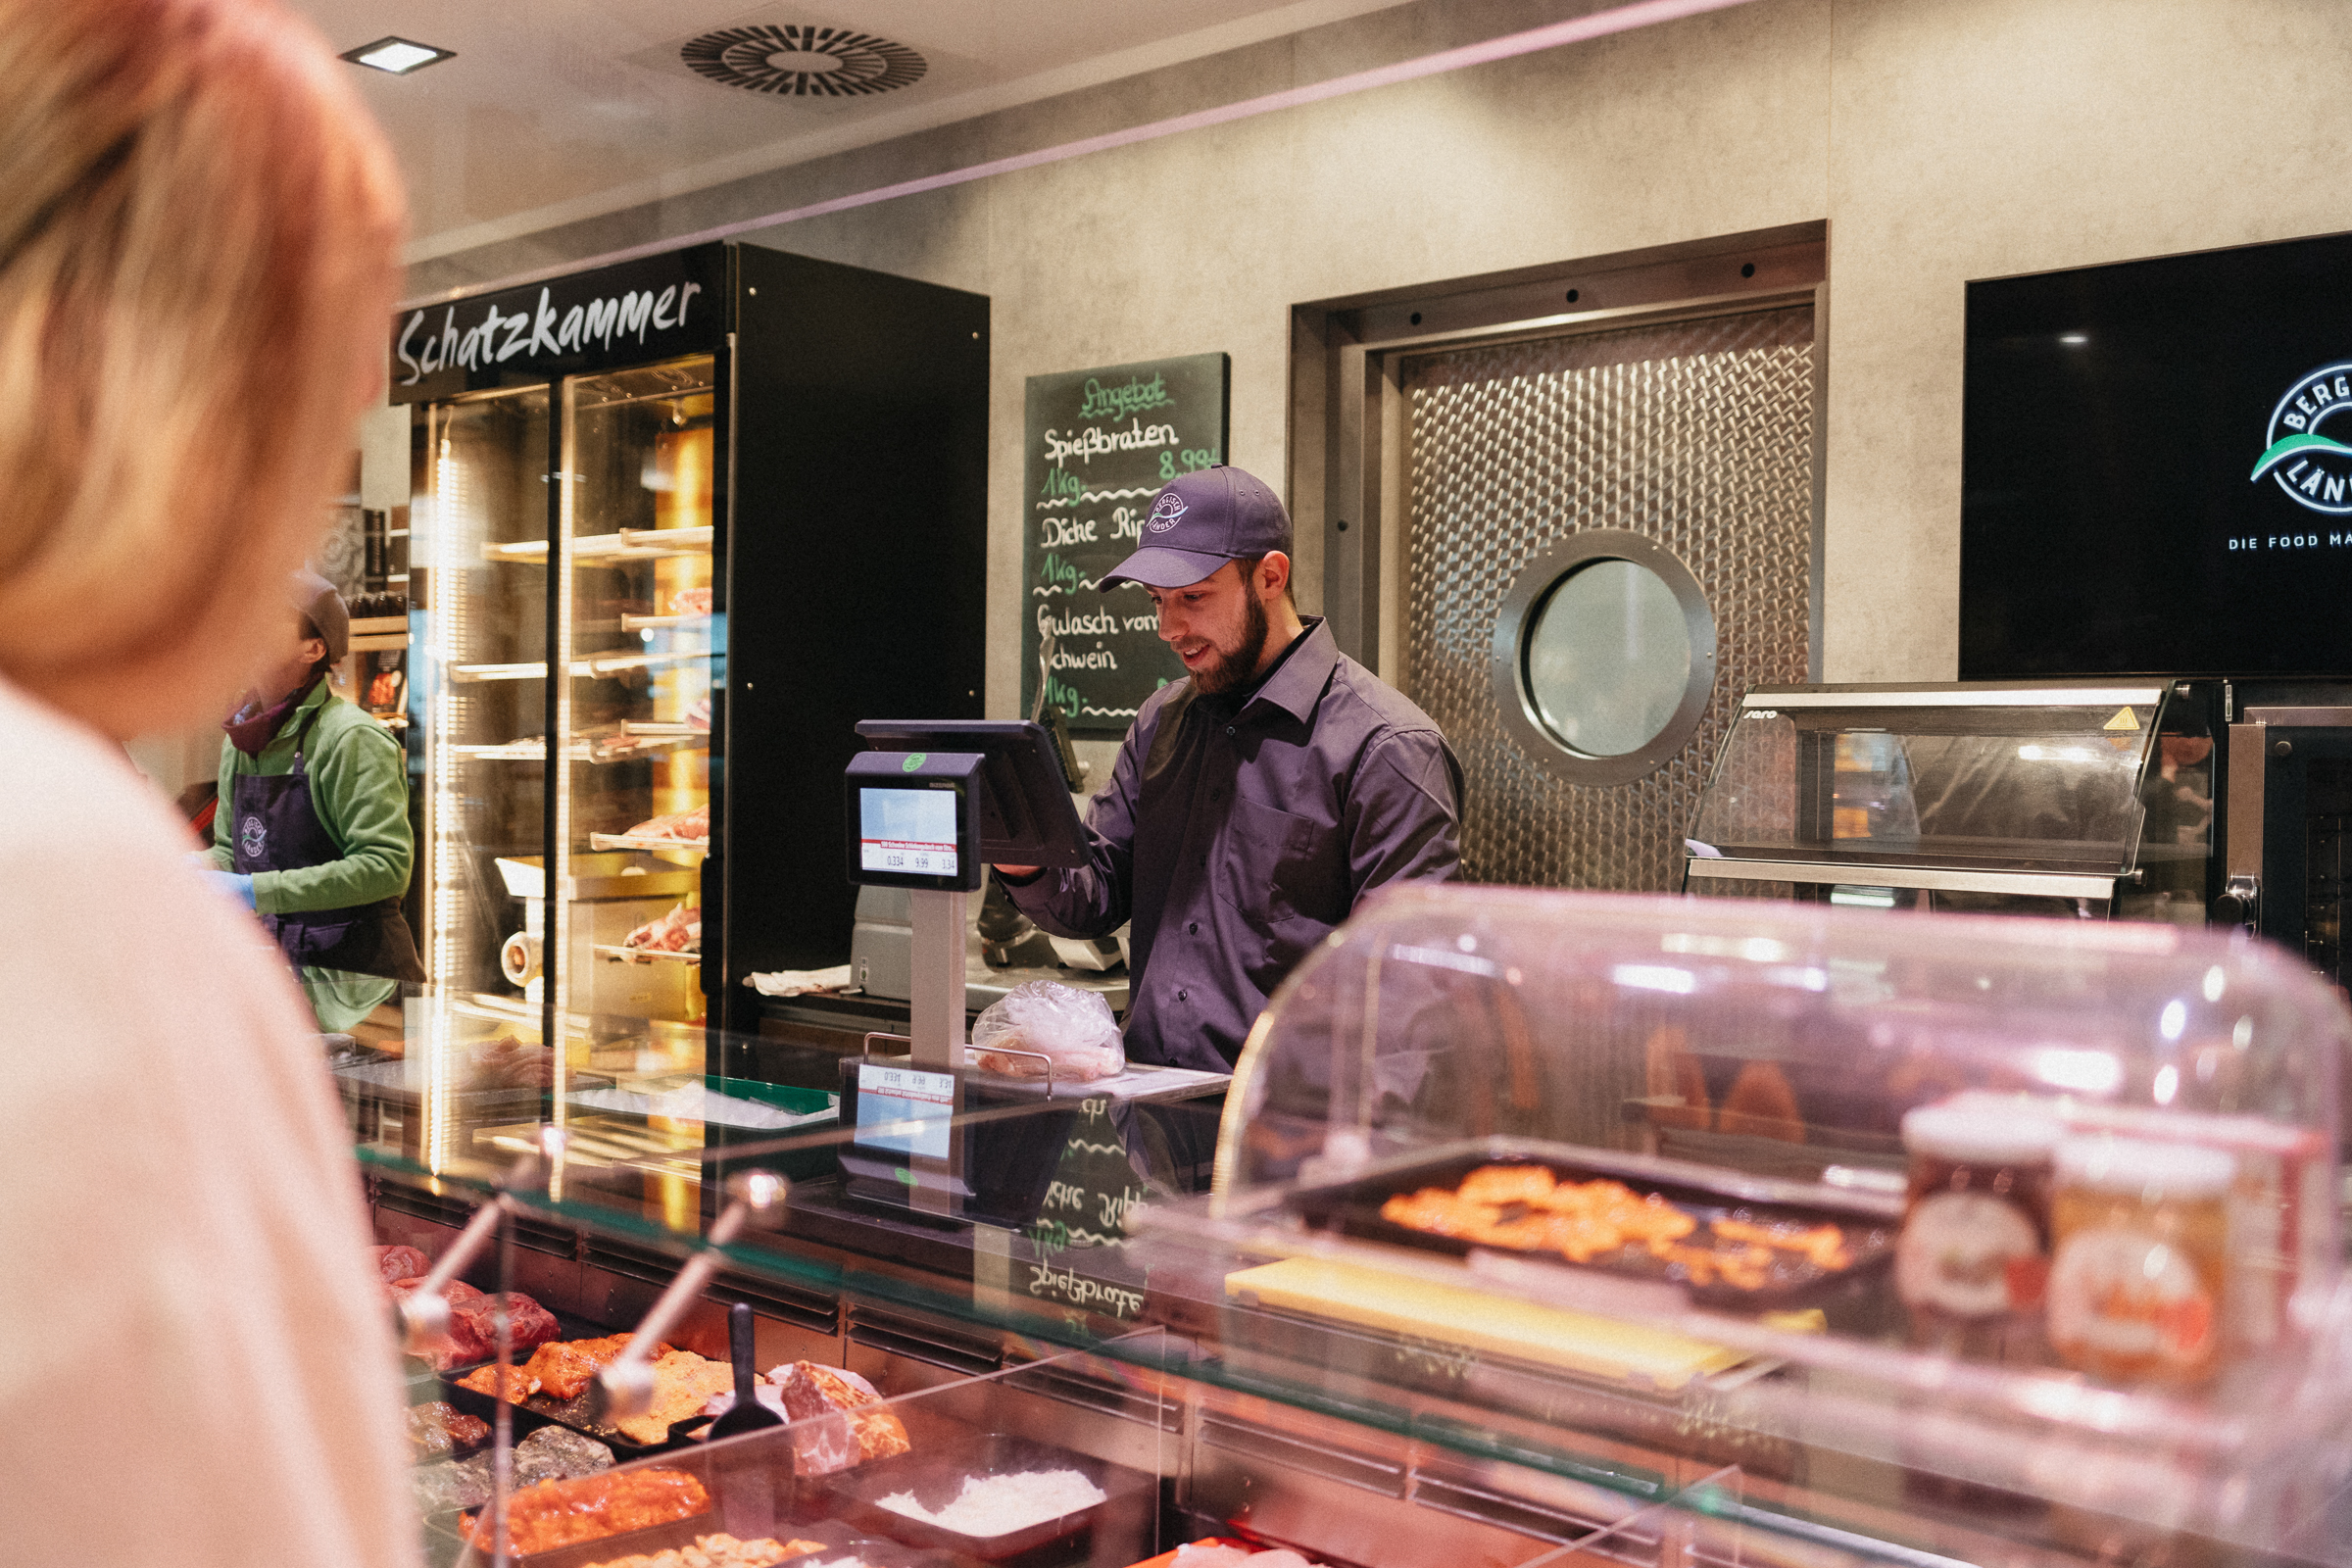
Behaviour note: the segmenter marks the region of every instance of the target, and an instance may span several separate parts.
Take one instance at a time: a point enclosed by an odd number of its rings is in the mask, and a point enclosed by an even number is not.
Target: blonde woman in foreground
[[[13,824],[0,851],[0,1561],[385,1568],[416,1562],[416,1523],[406,1500],[395,1358],[342,1121],[291,982],[251,920],[190,865],[188,833],[125,763],[119,739],[217,718],[281,614],[282,584],[312,545],[358,411],[376,394],[404,210],[391,160],[321,41],[272,0],[0,0],[0,809]]]

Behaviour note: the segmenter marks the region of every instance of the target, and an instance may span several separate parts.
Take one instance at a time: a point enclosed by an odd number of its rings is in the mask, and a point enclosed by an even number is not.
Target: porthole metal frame
[[[1650,774],[1682,752],[1697,729],[1713,690],[1717,651],[1715,620],[1702,589],[1686,564],[1667,548],[1644,536],[1625,530],[1593,529],[1575,533],[1528,561],[1505,597],[1495,622],[1491,652],[1492,690],[1506,730],[1532,759],[1563,781],[1575,785],[1626,784]],[[1635,753],[1603,757],[1574,750],[1545,723],[1528,686],[1526,638],[1543,607],[1568,577],[1587,566],[1605,561],[1621,561],[1648,569],[1665,583],[1682,612],[1692,655],[1682,699],[1660,732]]]

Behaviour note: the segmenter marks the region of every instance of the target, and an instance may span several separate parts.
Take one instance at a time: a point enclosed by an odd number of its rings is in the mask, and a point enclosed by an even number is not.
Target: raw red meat
[[[418,1250],[412,1246],[376,1246],[372,1250],[379,1272],[379,1278],[387,1283],[424,1275],[429,1271],[430,1260]]]
[[[448,1359],[439,1362],[438,1369],[493,1359],[496,1355],[496,1298],[481,1296],[466,1302],[452,1304],[450,1326],[452,1345]],[[539,1346],[556,1340],[560,1333],[553,1315],[533,1299],[516,1292],[506,1296],[511,1317],[512,1354],[518,1363]]]
[[[484,1294],[462,1280],[452,1280],[443,1293],[453,1308],[458,1304],[482,1299]],[[396,1298],[403,1298],[423,1285],[424,1277],[420,1274],[416,1277],[393,1281],[388,1288]]]

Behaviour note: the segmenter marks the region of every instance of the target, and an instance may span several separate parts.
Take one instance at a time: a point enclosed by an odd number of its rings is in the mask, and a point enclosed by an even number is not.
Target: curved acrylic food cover
[[[1796,1372],[1708,1391],[1717,1418],[1985,1485],[2275,1546],[2323,1469],[2352,1462],[2352,1302],[2338,1287],[2337,1075],[2352,1024],[2341,999],[2284,952],[2226,934],[2141,924],[1887,913],[1760,902],[1633,897],[1450,885],[1396,888],[1378,897],[1305,960],[1280,990],[1246,1046],[1225,1113],[1212,1197],[1149,1211],[1140,1225],[1171,1247],[1207,1246],[1235,1308],[1233,1276],[1274,1257],[1356,1266],[1675,1331]],[[1965,1096],[2063,1118],[2077,1129],[2226,1147],[2241,1163],[2232,1220],[2229,1371],[2201,1389],[2100,1386],[2059,1366],[1957,1362],[1911,1346],[1885,1273],[1879,1313],[1828,1308],[1828,1333],[1791,1333],[1702,1293],[1625,1289],[1604,1271],[1465,1244],[1420,1250],[1357,1222],[1423,1168],[1447,1175],[1516,1150],[1566,1166],[1673,1175],[1734,1194],[1856,1216],[1854,1238],[1900,1228],[1906,1161],[1898,1128],[1906,1110]]]

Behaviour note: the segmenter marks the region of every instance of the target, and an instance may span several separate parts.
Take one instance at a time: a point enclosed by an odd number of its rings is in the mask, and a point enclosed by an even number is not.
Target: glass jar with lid
[[[1901,1129],[1910,1163],[1907,1207],[1896,1255],[1895,1285],[1910,1319],[1912,1342],[1921,1348],[1977,1359],[2031,1362],[2045,1358],[2038,1326],[2049,1267],[2053,1152],[2066,1134],[2061,1123],[2027,1106],[1990,1098],[1962,1100],[1913,1109],[1902,1117]]]
[[[2193,1145],[2109,1137],[2073,1137],[2057,1145],[2052,1218],[2054,1249],[2047,1308],[2047,1333],[2057,1354],[2079,1369],[2115,1382],[2197,1383],[2217,1370],[2228,1269],[2228,1201],[2236,1162],[2224,1151]]]

